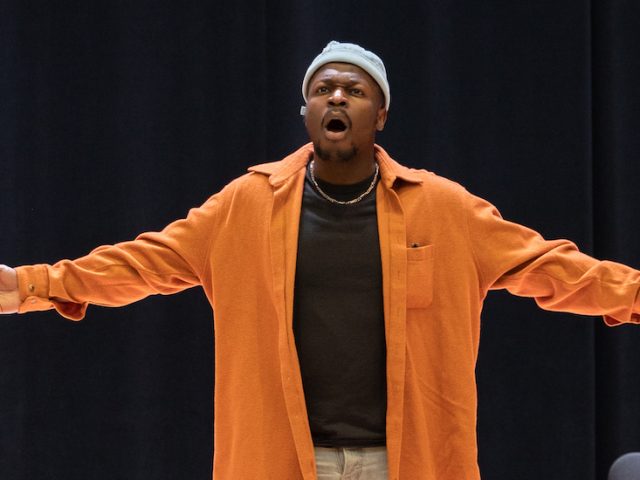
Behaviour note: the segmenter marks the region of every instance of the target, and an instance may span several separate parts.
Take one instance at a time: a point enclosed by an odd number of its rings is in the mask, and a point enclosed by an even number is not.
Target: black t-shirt
[[[385,444],[386,390],[386,354],[382,292],[382,276],[374,190],[359,202],[351,205],[340,205],[329,202],[317,193],[307,172],[301,213],[295,283],[294,330],[312,436],[316,446],[380,446]],[[373,178],[353,185],[333,185],[317,180],[323,191],[335,199],[346,200],[354,198],[367,189]]]

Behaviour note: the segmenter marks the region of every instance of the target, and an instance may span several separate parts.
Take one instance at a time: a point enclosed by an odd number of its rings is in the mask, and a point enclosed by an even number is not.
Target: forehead
[[[345,63],[332,62],[325,64],[318,68],[311,78],[309,84],[318,81],[346,81],[370,84],[372,86],[378,87],[377,82],[364,70],[356,65]]]

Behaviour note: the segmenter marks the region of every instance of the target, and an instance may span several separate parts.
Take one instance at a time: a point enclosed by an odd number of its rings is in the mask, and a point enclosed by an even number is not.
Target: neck
[[[373,147],[367,152],[359,152],[360,154],[353,158],[347,161],[342,161],[333,159],[327,160],[322,158],[315,154],[313,155],[314,165],[314,175],[318,178],[326,182],[338,185],[355,184],[368,178],[375,172],[375,156]]]

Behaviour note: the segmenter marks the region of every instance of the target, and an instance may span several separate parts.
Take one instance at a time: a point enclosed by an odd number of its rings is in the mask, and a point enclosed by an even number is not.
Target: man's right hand
[[[17,312],[20,304],[20,299],[18,287],[17,273],[14,269],[4,265],[0,265],[0,314],[8,314]]]

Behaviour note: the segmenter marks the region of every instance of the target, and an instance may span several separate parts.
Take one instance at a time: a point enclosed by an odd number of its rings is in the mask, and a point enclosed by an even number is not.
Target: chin
[[[356,146],[352,144],[347,146],[341,147],[334,145],[330,145],[328,148],[319,144],[319,142],[313,142],[314,150],[314,155],[318,158],[324,161],[343,162],[348,162],[357,156],[358,150]]]

